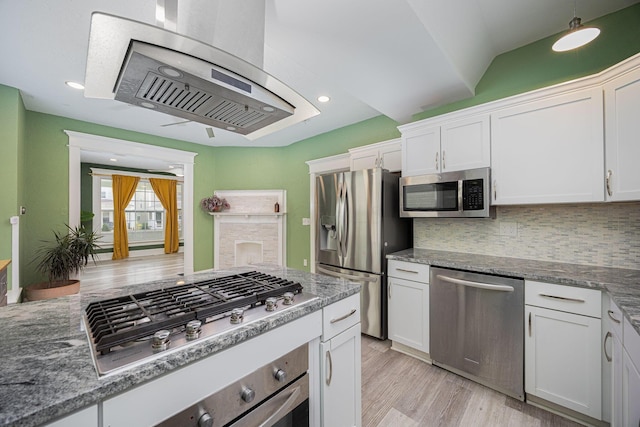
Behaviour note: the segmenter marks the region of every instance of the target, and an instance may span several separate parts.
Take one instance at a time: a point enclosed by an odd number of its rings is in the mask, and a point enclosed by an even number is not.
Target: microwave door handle
[[[464,199],[463,194],[463,180],[459,180],[458,183],[458,209],[459,213],[464,211],[463,204]]]

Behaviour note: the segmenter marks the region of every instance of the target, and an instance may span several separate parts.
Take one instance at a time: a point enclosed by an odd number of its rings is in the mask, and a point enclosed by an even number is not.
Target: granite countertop
[[[434,266],[472,271],[476,272],[524,278],[530,280],[603,290],[607,292],[612,299],[618,306],[636,330],[640,335],[640,270],[624,269],[551,262],[463,253],[412,248],[388,255],[388,259],[427,264]]]
[[[257,268],[244,268],[195,274],[180,279],[189,282],[253,270],[257,270],[301,283],[305,291],[317,295],[317,298],[270,317],[192,344],[138,366],[98,378],[92,359],[90,346],[85,332],[81,326],[82,311],[90,302],[176,285],[176,280],[166,280],[101,291],[83,293],[53,300],[12,305],[0,308],[0,356],[3,368],[0,372],[0,426],[36,426],[103,400],[137,385],[275,328],[359,292],[360,286],[345,280],[288,269],[261,265]]]

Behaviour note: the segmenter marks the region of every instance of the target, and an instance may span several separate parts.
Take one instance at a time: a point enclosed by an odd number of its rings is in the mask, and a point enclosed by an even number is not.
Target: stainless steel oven
[[[246,427],[260,426],[265,427],[309,427],[309,385],[308,362],[308,345],[305,344],[240,379],[160,423],[157,427],[217,427],[221,426]]]
[[[402,177],[400,181],[400,217],[461,217],[465,218],[478,217],[494,217],[494,210],[490,205],[490,168],[475,169],[426,175]]]

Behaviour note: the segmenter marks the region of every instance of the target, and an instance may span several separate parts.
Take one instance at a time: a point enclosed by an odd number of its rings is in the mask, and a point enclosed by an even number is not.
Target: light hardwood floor
[[[390,349],[390,341],[382,341],[362,335],[362,427],[473,426],[564,426],[569,427],[580,425],[569,420],[509,397],[442,369]]]
[[[184,272],[184,257],[182,253],[175,254],[165,254],[141,257],[130,257],[126,259],[114,261],[110,260],[99,261],[95,264],[89,262],[81,277],[81,292],[98,290],[125,286],[167,278],[176,277]]]
[[[493,427],[510,426],[557,426],[570,427],[579,425],[556,415],[511,398],[461,377],[390,349],[390,341],[382,341],[362,335],[362,427],[372,427],[489,426]],[[88,265],[81,279],[81,292],[116,287],[177,276],[183,272],[183,254],[131,258],[117,261],[106,261]]]

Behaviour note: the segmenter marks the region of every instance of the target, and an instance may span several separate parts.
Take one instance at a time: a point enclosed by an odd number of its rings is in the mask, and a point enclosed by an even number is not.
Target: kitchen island
[[[36,426],[53,421],[84,408],[92,406],[137,387],[163,377],[182,368],[196,364],[210,356],[220,354],[236,345],[238,349],[252,339],[277,331],[279,327],[290,328],[327,306],[359,293],[360,286],[343,280],[278,267],[260,266],[256,268],[238,268],[231,270],[201,273],[175,279],[152,282],[121,288],[85,293],[53,300],[11,306],[0,309],[1,334],[0,349],[3,365],[0,375],[0,426]],[[84,309],[90,302],[174,286],[183,281],[188,283],[257,269],[264,273],[299,282],[306,292],[314,294],[316,298],[275,315],[205,339],[195,341],[188,346],[158,356],[135,366],[98,378],[92,359],[92,353],[82,321]],[[323,326],[317,325],[320,332]]]

